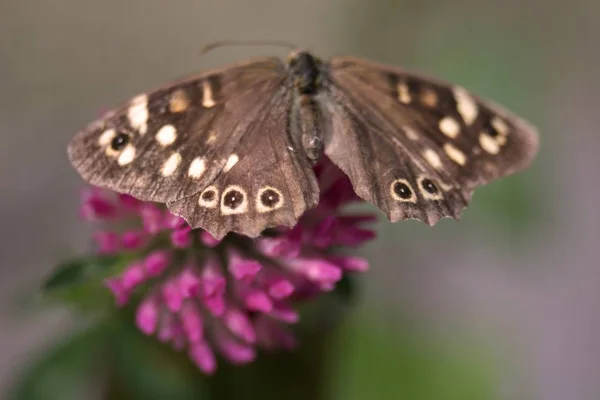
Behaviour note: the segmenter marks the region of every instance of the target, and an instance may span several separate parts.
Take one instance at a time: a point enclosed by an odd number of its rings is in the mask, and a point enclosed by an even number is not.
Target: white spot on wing
[[[229,185],[223,192],[221,196],[220,206],[221,214],[226,215],[241,214],[247,212],[248,204],[246,191],[237,185]],[[226,205],[225,204],[225,199],[228,194],[233,191],[237,191],[241,193],[243,197],[242,203],[235,208],[232,208]]]
[[[437,169],[439,169],[443,167],[443,165],[439,156],[436,151],[430,148],[428,148],[424,150],[423,155],[426,161],[433,167]]]
[[[424,89],[420,95],[422,103],[431,108],[433,108],[437,106],[438,102],[438,97],[435,91],[431,89]]]
[[[476,103],[466,90],[459,87],[455,87],[453,91],[457,105],[457,110],[463,119],[466,125],[471,125],[475,121],[478,115],[478,107]]]
[[[454,188],[453,187],[453,186],[444,182],[440,181],[439,184],[444,191],[448,191]]]
[[[145,93],[136,97],[131,100],[127,115],[131,127],[138,131],[142,135],[146,134],[147,128],[147,123],[149,115],[148,112],[148,97]]]
[[[187,95],[183,89],[178,89],[172,93],[169,102],[169,110],[173,113],[179,113],[184,111],[188,108],[190,100]]]
[[[481,133],[479,137],[479,142],[482,148],[487,152],[491,154],[498,154],[500,150],[500,146],[498,142],[492,137],[484,133]]]
[[[155,137],[161,146],[165,147],[172,144],[176,140],[177,134],[176,128],[172,125],[168,124],[160,128]]]
[[[239,160],[239,158],[236,154],[232,154],[228,159],[224,167],[224,172],[228,172],[230,170],[236,165]]]
[[[451,138],[456,138],[460,131],[460,126],[458,122],[454,118],[450,117],[446,117],[441,119],[439,123],[439,128],[442,133],[447,136]]]
[[[102,147],[108,146],[116,135],[116,130],[111,128],[106,130],[99,136],[98,141],[98,145]]]
[[[446,154],[451,160],[460,165],[463,166],[466,164],[467,158],[466,160],[466,155],[460,150],[450,143],[445,143],[447,144],[444,144],[443,148]]]
[[[126,165],[130,163],[134,160],[136,154],[136,150],[134,146],[130,144],[128,144],[122,151],[119,156],[117,160],[118,164],[122,166]]]
[[[284,205],[285,200],[283,194],[279,190],[271,186],[267,186],[260,189],[257,194],[256,199],[256,208],[259,213],[264,213],[268,212],[273,211],[280,208]],[[261,198],[268,189],[276,193],[278,197],[278,199],[274,204],[270,206],[263,204]]]
[[[506,144],[507,140],[507,136],[505,135],[499,134],[495,139],[500,146],[504,146]]]
[[[406,104],[410,103],[412,99],[410,94],[408,85],[404,82],[399,82],[397,86],[398,93],[398,97],[399,101],[405,104]]]
[[[163,176],[167,177],[171,175],[176,171],[179,166],[181,162],[181,155],[177,152],[175,152],[171,154],[171,155],[165,162],[162,167],[161,172]]]
[[[202,84],[203,95],[202,96],[202,105],[207,108],[211,108],[212,107],[216,104],[213,98],[213,94],[211,85],[208,81],[204,81]]]
[[[193,178],[198,178],[205,172],[206,166],[205,160],[203,158],[197,157],[191,163],[188,172],[188,176],[189,176]]]
[[[211,144],[215,142],[217,138],[217,131],[215,130],[211,130],[208,137],[206,141],[206,144]]]
[[[405,126],[403,128],[406,135],[409,139],[415,141],[419,139],[419,136],[415,130],[409,127]]]
[[[502,135],[508,135],[509,131],[509,127],[508,126],[504,120],[496,116],[492,119],[491,123],[494,128],[495,129]]]

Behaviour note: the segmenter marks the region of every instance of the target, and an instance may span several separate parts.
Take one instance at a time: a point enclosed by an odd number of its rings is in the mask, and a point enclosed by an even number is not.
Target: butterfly
[[[319,189],[313,166],[324,154],[348,176],[357,195],[381,209],[392,222],[414,218],[433,226],[442,217],[459,218],[476,187],[523,169],[530,164],[538,149],[538,133],[532,125],[504,108],[475,96],[462,87],[392,67],[353,57],[336,57],[326,62],[306,50],[293,50],[285,60],[267,57],[254,59],[203,73],[136,96],[120,107],[107,113],[76,134],[68,147],[69,160],[82,177],[91,184],[131,195],[142,200],[164,203],[174,214],[182,216],[192,228],[202,227],[218,239],[232,231],[255,238],[269,227],[295,225],[302,214],[319,203]]]

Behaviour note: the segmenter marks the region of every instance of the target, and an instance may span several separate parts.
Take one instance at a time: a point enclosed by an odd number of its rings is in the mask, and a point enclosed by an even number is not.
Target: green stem
[[[274,354],[264,353],[260,354],[257,361],[247,366],[242,367],[229,365],[222,363],[216,375],[207,382],[210,399],[263,400],[276,399],[297,400],[324,400],[328,398],[327,369],[330,364],[330,343],[334,336],[334,332],[300,338],[300,347],[293,352]]]

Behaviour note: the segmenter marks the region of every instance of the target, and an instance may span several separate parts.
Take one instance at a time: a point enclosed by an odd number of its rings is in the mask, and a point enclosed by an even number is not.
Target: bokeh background
[[[66,310],[31,307],[31,294],[60,259],[89,247],[89,227],[77,219],[78,191],[83,184],[68,163],[65,148],[72,135],[101,111],[143,90],[193,72],[257,54],[286,54],[281,49],[230,47],[199,57],[198,50],[211,41],[226,39],[283,39],[305,46],[324,57],[353,54],[442,77],[502,103],[532,121],[541,131],[541,152],[530,170],[480,189],[461,222],[445,220],[433,229],[412,221],[394,225],[381,220],[378,239],[362,252],[371,260],[371,270],[360,279],[361,290],[333,342],[335,358],[327,372],[328,399],[489,399],[600,400],[600,219],[599,212],[600,135],[598,128],[600,94],[600,2],[589,0],[392,0],[214,1],[106,0],[101,2],[66,0],[1,0],[0,13],[0,390],[6,398],[52,345],[70,333],[76,323]],[[80,385],[76,372],[57,361],[45,383]],[[92,383],[82,388],[80,398],[100,398]],[[55,399],[50,389],[42,398]]]

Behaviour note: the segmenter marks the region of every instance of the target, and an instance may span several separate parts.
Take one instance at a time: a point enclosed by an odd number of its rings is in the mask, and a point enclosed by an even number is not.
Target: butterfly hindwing
[[[206,73],[133,98],[122,107],[105,115],[77,134],[67,149],[71,161],[82,177],[92,184],[132,195],[143,200],[165,202],[188,196],[198,192],[214,180],[224,166],[229,156],[249,127],[261,114],[285,78],[283,62],[274,58],[264,58]]]
[[[207,230],[216,238],[220,238],[230,231],[242,233],[255,238],[267,227],[282,226],[293,226],[306,209],[313,207],[317,204],[319,196],[319,188],[310,162],[290,129],[290,111],[292,107],[292,95],[290,91],[280,90],[272,99],[269,105],[262,114],[257,116],[232,153],[224,168],[214,181],[200,193],[168,203],[170,210],[176,214],[183,216],[192,226],[199,226]]]
[[[512,114],[499,107],[483,101],[461,88],[405,72],[401,70],[354,58],[336,58],[331,61],[328,100],[330,126],[327,135],[325,153],[349,175],[359,196],[379,206],[392,221],[409,218],[415,218],[431,224],[443,217],[458,218],[462,210],[467,204],[475,187],[523,168],[529,164],[537,148],[537,135],[534,129]]]

